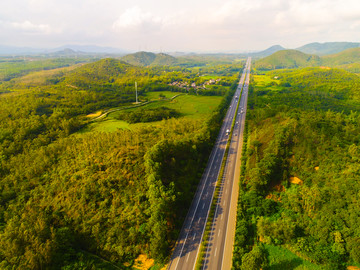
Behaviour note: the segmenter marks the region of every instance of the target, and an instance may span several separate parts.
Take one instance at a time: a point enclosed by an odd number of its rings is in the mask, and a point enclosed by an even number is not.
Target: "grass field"
[[[206,80],[216,79],[220,77],[219,76],[213,75],[202,75],[202,78]]]
[[[265,75],[253,75],[253,78],[257,88],[264,88],[264,89],[277,91],[282,89],[283,88],[278,86],[279,81],[270,77],[271,76]]]
[[[166,106],[166,107],[178,110],[183,116],[197,119],[206,117],[213,111],[217,108],[221,101],[222,97],[216,96],[205,96],[185,95],[181,95],[171,101],[162,101],[151,103],[141,108],[145,108],[143,109],[150,108],[156,108],[162,106]]]
[[[269,254],[269,266],[265,269],[270,270],[285,270],[283,269],[292,270],[320,270],[324,269],[322,267],[309,262],[299,257],[290,251],[284,248],[265,244],[265,247]]]
[[[157,100],[161,99],[160,95],[166,96],[164,97],[166,98],[171,98],[176,95],[181,94],[181,92],[162,91],[157,91],[155,92],[146,92],[144,96],[150,100]]]
[[[96,132],[112,132],[117,130],[118,129],[127,129],[129,128],[129,124],[127,122],[114,119],[107,119],[103,121],[95,122],[91,123],[81,130],[79,133]]]
[[[180,112],[183,117],[194,119],[205,119],[209,117],[213,111],[217,108],[223,98],[219,96],[205,96],[185,95],[181,95],[172,100],[158,100],[141,107],[128,109],[125,111],[136,111],[142,109],[152,109],[164,106],[174,109]],[[142,125],[156,125],[157,122],[130,124],[124,121],[118,120],[115,118],[124,110],[111,113],[101,120],[91,123],[80,131],[78,133],[97,132],[95,131],[104,132],[112,132],[118,129],[130,129]],[[168,96],[172,97],[180,93],[164,91],[163,92],[157,92],[147,93],[147,97],[159,97],[159,93],[163,93],[166,97]]]

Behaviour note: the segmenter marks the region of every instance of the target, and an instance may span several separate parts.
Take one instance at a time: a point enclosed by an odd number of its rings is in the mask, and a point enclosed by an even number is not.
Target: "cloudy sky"
[[[45,48],[57,47],[67,44],[109,46],[134,51],[140,50],[153,51],[197,51],[204,52],[227,51],[242,51],[261,50],[278,43],[287,48],[295,48],[311,42],[347,41],[360,42],[360,0],[354,0],[0,0],[0,45],[6,45]]]

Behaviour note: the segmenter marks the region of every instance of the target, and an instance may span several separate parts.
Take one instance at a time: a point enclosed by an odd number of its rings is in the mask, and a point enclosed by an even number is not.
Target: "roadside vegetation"
[[[239,196],[236,235],[233,263],[234,269],[276,269],[344,269],[348,266],[360,264],[360,233],[358,225],[360,221],[359,175],[360,169],[359,163],[360,121],[359,109],[360,99],[359,77],[340,69],[307,68],[303,69],[279,70],[259,73],[251,79],[247,116],[247,132],[244,153],[240,195]]]

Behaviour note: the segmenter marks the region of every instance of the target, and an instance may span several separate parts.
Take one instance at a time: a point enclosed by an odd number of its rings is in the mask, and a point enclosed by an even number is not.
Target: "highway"
[[[248,59],[246,73],[245,85],[244,84],[238,112],[235,119],[236,123],[233,130],[230,146],[224,173],[220,186],[220,190],[216,206],[215,214],[213,220],[209,239],[202,269],[231,269],[232,263],[232,256],[235,233],[236,225],[236,218],[238,194],[241,163],[241,157],[243,138],[243,133],[245,125],[245,119],[247,106],[248,90],[250,75],[250,67],[251,59]]]
[[[186,217],[167,269],[172,270],[178,269],[179,270],[194,269],[208,216],[221,165],[224,157],[226,145],[228,140],[228,136],[225,130],[230,129],[233,121],[238,103],[240,99],[241,90],[244,84],[246,75],[250,67],[250,58],[249,58],[239,82],[239,84],[233,97],[219,133],[218,137],[210,155],[207,166],[200,181],[193,200]],[[211,257],[207,257],[207,262],[209,262]],[[219,209],[217,214],[219,217],[220,211]],[[213,268],[217,269],[221,268]]]

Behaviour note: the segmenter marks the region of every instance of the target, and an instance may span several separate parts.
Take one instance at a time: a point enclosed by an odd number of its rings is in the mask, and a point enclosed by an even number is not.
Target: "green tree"
[[[258,270],[262,269],[268,265],[268,255],[265,249],[262,245],[257,245],[253,247],[253,248],[250,252],[245,254],[242,258],[242,262],[241,269],[244,270]]]

